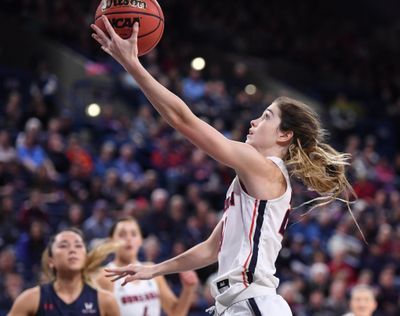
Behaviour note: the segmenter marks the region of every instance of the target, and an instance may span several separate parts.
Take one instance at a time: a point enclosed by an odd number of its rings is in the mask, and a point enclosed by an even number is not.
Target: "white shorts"
[[[241,301],[234,304],[227,308],[220,316],[248,316],[252,315],[257,316],[292,316],[292,313],[288,304],[280,295],[266,295],[264,296],[260,296],[246,300]]]

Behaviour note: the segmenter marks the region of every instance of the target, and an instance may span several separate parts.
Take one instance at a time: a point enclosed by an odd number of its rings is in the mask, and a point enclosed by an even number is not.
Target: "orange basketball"
[[[138,47],[138,55],[141,56],[149,52],[157,45],[161,38],[164,30],[164,16],[161,8],[156,0],[102,0],[97,8],[95,16],[95,24],[104,31],[106,31],[101,16],[105,15],[108,19],[116,32],[122,38],[127,40],[132,34],[134,22],[139,22]]]

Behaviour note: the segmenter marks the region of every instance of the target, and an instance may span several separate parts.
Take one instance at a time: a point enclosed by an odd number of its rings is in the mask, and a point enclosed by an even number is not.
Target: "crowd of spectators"
[[[293,210],[277,265],[277,275],[281,281],[278,291],[287,300],[296,316],[332,316],[345,314],[348,310],[349,290],[357,284],[369,284],[375,289],[378,303],[377,316],[400,315],[400,203],[399,88],[395,80],[397,60],[389,58],[400,47],[387,36],[387,59],[374,51],[375,37],[358,43],[343,37],[353,35],[354,24],[334,24],[332,19],[325,22],[317,12],[324,9],[315,1],[288,4],[279,7],[276,1],[256,3],[233,3],[204,1],[193,3],[174,1],[160,2],[170,20],[175,22],[180,33],[169,32],[158,49],[144,58],[147,67],[161,82],[188,102],[194,111],[231,139],[243,140],[251,119],[258,115],[277,95],[269,91],[259,91],[252,96],[242,90],[247,82],[247,70],[244,64],[236,63],[227,74],[216,65],[209,65],[208,72],[190,71],[178,61],[184,50],[173,50],[173,40],[195,37],[212,44],[220,41],[229,48],[248,54],[254,53],[300,62],[318,69],[318,79],[325,78],[319,74],[333,74],[329,89],[339,82],[327,95],[321,114],[328,122],[335,146],[353,155],[349,176],[358,198],[351,206],[351,212],[341,200],[308,212],[311,206],[307,205]],[[91,246],[106,237],[113,222],[119,217],[133,216],[138,219],[145,238],[140,259],[157,262],[175,255],[205,239],[219,220],[227,187],[234,176],[233,171],[209,158],[165,124],[137,90],[130,84],[127,91],[122,84],[119,90],[129,102],[132,116],[121,115],[112,103],[104,105],[99,117],[77,123],[73,113],[63,111],[56,93],[62,84],[47,66],[45,58],[34,61],[35,69],[27,82],[11,77],[3,78],[0,112],[0,316],[8,310],[16,296],[25,288],[36,284],[40,279],[40,257],[50,235],[61,228],[72,226],[82,228]],[[46,34],[70,44],[80,52],[95,59],[106,58],[94,50],[81,28],[89,24],[96,1],[75,2],[61,1],[24,1],[24,10],[20,11],[20,18],[47,21],[42,27]],[[197,271],[202,281],[190,315],[204,315],[204,309],[213,303],[207,285],[217,266],[213,266]],[[294,181],[293,207],[298,206],[316,196]],[[311,26],[327,22],[318,29],[318,37],[304,37]],[[301,25],[292,23],[291,14],[303,16]],[[179,292],[179,280],[171,275],[168,280]],[[236,36],[237,42],[227,40],[237,32],[248,36]],[[353,64],[354,51],[366,58],[356,57],[360,63]],[[399,31],[388,23],[389,35]],[[371,104],[376,104],[376,110],[371,118]],[[375,67],[382,67],[383,73],[374,73]],[[313,90],[313,96],[320,96],[321,90]],[[254,15],[244,14],[243,5]],[[242,28],[241,24],[250,25],[251,31]],[[379,66],[392,62],[394,68]],[[210,28],[222,32],[208,32]],[[194,22],[186,28],[189,19]]]

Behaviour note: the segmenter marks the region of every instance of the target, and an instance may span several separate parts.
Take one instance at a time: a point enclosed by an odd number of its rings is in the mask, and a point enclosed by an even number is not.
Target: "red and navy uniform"
[[[85,283],[81,293],[75,301],[67,305],[57,294],[54,289],[53,283],[48,283],[40,286],[40,301],[39,308],[36,314],[38,316],[100,316],[100,311],[98,301],[98,292],[93,288],[86,284]]]

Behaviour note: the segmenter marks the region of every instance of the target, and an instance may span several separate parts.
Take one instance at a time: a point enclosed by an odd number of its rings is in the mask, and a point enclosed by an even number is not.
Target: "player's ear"
[[[48,266],[50,270],[53,270],[55,267],[54,263],[54,259],[53,258],[49,256],[48,259]]]
[[[292,140],[294,134],[293,131],[289,130],[290,131],[279,131],[279,137],[278,137],[280,142],[284,142],[282,143],[288,142]]]

